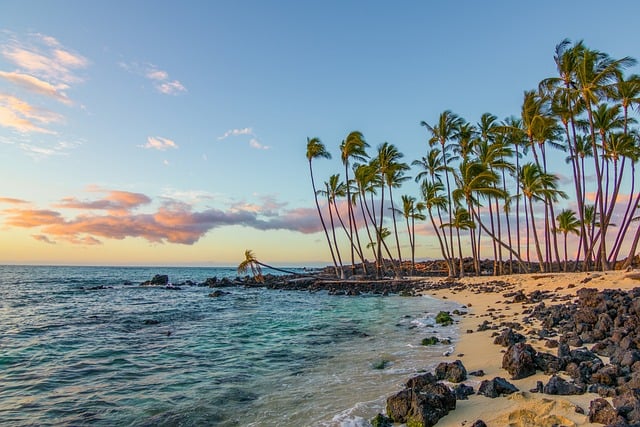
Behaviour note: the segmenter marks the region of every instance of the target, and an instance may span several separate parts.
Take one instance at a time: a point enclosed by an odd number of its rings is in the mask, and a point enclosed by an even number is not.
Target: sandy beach
[[[502,368],[502,359],[506,348],[493,343],[496,329],[478,331],[478,327],[486,321],[498,326],[501,322],[522,322],[526,315],[523,311],[536,305],[511,301],[503,295],[520,290],[527,294],[536,291],[549,291],[555,296],[545,300],[546,305],[559,304],[576,298],[576,293],[580,288],[611,289],[627,290],[640,286],[640,272],[636,271],[618,271],[582,273],[557,273],[518,275],[495,277],[467,277],[457,281],[461,286],[424,292],[435,297],[454,300],[468,307],[468,313],[457,317],[460,321],[461,338],[454,351],[445,361],[461,360],[468,371],[483,370],[486,374],[482,377],[469,377],[465,384],[473,386],[476,391],[481,380],[502,376],[521,390],[509,396],[492,399],[476,394],[457,402],[457,408],[439,421],[437,426],[470,426],[477,420],[483,420],[487,426],[512,426],[516,427],[533,426],[594,426],[603,425],[588,422],[589,403],[600,396],[594,393],[568,396],[559,396],[529,392],[536,387],[536,381],[548,382],[550,376],[538,371],[536,375],[518,380],[511,380],[508,372]],[[546,340],[529,334],[540,326],[534,321],[518,331],[527,337],[527,342],[537,350],[555,354],[556,350],[544,346]],[[489,290],[485,284],[498,280],[503,283]]]

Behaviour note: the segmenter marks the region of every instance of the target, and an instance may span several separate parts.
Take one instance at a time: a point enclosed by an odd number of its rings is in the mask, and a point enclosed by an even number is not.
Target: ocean
[[[111,426],[367,426],[371,418],[384,410],[386,397],[399,390],[412,374],[434,368],[445,352],[451,352],[459,335],[456,326],[435,326],[435,316],[440,310],[451,311],[460,307],[454,303],[427,297],[373,296],[332,296],[324,292],[286,291],[239,287],[223,288],[228,294],[212,299],[210,287],[183,286],[180,290],[138,286],[156,274],[167,274],[173,284],[191,280],[199,284],[210,277],[236,277],[234,268],[0,266],[0,423],[4,426],[90,425]],[[421,339],[432,336],[452,339],[451,345],[422,346]]]

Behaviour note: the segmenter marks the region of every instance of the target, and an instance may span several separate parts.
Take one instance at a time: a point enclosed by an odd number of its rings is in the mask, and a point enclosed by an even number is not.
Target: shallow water
[[[215,298],[207,297],[211,290],[205,287],[184,287],[180,290],[137,286],[157,274],[168,274],[174,284],[188,280],[201,283],[208,277],[235,276],[234,269],[201,268],[38,267],[0,266],[0,417],[3,425],[131,425],[192,426],[363,425],[384,407],[385,397],[399,389],[411,374],[431,367],[450,346],[420,346],[421,339],[433,335],[457,339],[457,328],[434,326],[435,315],[441,310],[453,310],[457,305],[428,297],[330,296],[325,293],[238,288],[225,289],[230,294]],[[101,285],[108,289],[88,290]]]

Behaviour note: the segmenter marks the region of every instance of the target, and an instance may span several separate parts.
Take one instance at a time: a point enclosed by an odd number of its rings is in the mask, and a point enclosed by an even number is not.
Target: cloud
[[[162,94],[171,95],[177,95],[183,92],[187,92],[186,88],[180,81],[170,79],[168,72],[160,69],[156,66],[148,63],[140,64],[136,62],[132,62],[130,63],[120,63],[120,66],[127,71],[141,76],[151,81],[155,89]]]
[[[24,133],[33,132],[47,134],[54,134],[57,133],[41,126],[53,123],[59,123],[64,120],[62,116],[53,112],[35,107],[25,101],[10,95],[0,93],[0,126],[11,128],[19,132]]]
[[[40,34],[31,34],[26,41],[20,41],[14,37],[0,46],[0,54],[24,72],[39,79],[53,82],[54,85],[62,83],[67,84],[81,82],[82,78],[76,75],[76,70],[87,68],[90,62],[85,57],[66,48],[53,37]]]
[[[216,139],[223,140],[229,137],[234,136],[248,135],[251,136],[249,142],[249,146],[255,149],[267,150],[271,147],[262,144],[259,140],[257,136],[253,131],[252,128],[247,127],[245,128],[231,129],[227,131],[221,136]]]
[[[235,129],[231,129],[225,132],[222,136],[218,137],[218,140],[222,140],[227,138],[231,136],[248,135],[254,135],[252,129],[253,128],[245,127],[247,128]]]
[[[114,214],[121,213],[149,204],[152,200],[147,196],[143,194],[124,191],[113,190],[108,192],[107,196],[101,199],[92,201],[80,201],[73,197],[63,198],[61,202],[53,206],[59,208],[72,209],[99,210],[105,210]]]
[[[26,200],[12,198],[4,197],[0,197],[0,203],[11,204],[27,204],[30,202],[24,201]]]
[[[32,235],[33,238],[38,241],[49,244],[56,244],[56,242],[52,240],[48,237],[45,235],[39,234],[35,234],[37,235]]]
[[[236,207],[227,210],[212,208],[196,211],[189,203],[165,199],[154,212],[145,213],[135,212],[139,207],[150,204],[153,200],[144,194],[114,190],[110,190],[106,196],[95,200],[81,201],[74,197],[68,197],[55,204],[54,208],[83,210],[82,213],[74,217],[67,217],[57,210],[47,209],[18,208],[14,207],[0,211],[5,217],[5,225],[24,228],[39,228],[37,240],[45,242],[59,240],[81,245],[100,244],[102,239],[142,238],[154,243],[172,243],[190,245],[195,243],[209,231],[220,227],[231,226],[243,226],[261,230],[286,230],[308,234],[320,231],[320,225],[315,208],[285,209],[285,204],[276,200],[274,196],[265,196],[263,205]]]
[[[169,139],[160,137],[153,137],[151,136],[147,138],[147,143],[138,147],[149,149],[155,149],[160,151],[164,151],[170,148],[177,149],[178,145],[173,141]]]
[[[59,84],[55,85],[30,75],[17,72],[8,72],[0,71],[0,78],[4,79],[33,93],[49,97],[67,105],[73,104],[64,91],[70,87],[65,84]]]
[[[256,138],[252,138],[249,142],[249,145],[253,148],[262,150],[266,150],[270,149],[270,146],[264,145]]]

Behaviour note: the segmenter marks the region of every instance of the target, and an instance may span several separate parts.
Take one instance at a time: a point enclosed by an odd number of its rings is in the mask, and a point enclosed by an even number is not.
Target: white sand
[[[569,295],[574,297],[579,288],[616,289],[630,289],[640,286],[640,272],[611,271],[613,272],[532,274],[495,277],[467,277],[458,281],[466,286],[464,290],[458,291],[450,289],[426,292],[434,297],[451,299],[468,306],[468,314],[462,317],[460,322],[461,338],[449,360],[461,359],[468,372],[481,369],[486,373],[484,377],[470,377],[465,383],[477,389],[482,380],[501,376],[522,390],[510,396],[491,399],[484,396],[472,395],[468,400],[457,401],[457,409],[439,421],[437,426],[469,426],[481,418],[489,427],[518,426],[550,427],[555,424],[566,426],[602,426],[588,422],[589,403],[600,396],[589,393],[577,396],[556,396],[529,392],[539,380],[546,384],[550,377],[541,373],[521,380],[511,380],[508,372],[501,368],[505,348],[494,344],[491,336],[496,330],[477,332],[478,327],[485,319],[497,326],[503,321],[521,322],[525,316],[521,313],[525,308],[536,306],[519,303],[505,304],[504,293],[522,290],[526,295],[535,290],[552,291],[558,296]],[[475,293],[481,285],[493,280],[500,280],[513,285],[512,289],[489,293]],[[527,337],[527,342],[537,350],[556,354],[556,349],[545,348],[543,340],[538,341],[526,333],[532,328],[526,326],[520,333]],[[584,410],[584,415],[576,412],[577,405]],[[545,300],[546,305],[562,303]],[[586,279],[589,283],[580,283]],[[534,322],[533,329],[538,328]],[[470,329],[474,333],[466,333]]]

